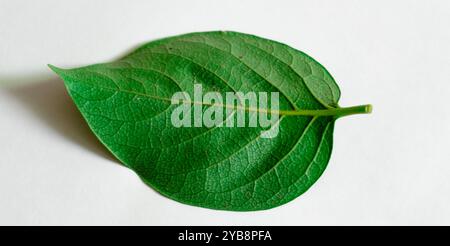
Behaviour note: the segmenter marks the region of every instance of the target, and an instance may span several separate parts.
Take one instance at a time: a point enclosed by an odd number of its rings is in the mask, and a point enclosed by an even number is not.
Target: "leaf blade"
[[[118,61],[68,70],[50,67],[64,80],[69,93],[93,132],[110,151],[123,163],[135,171],[145,183],[169,198],[191,205],[217,209],[244,211],[267,209],[281,205],[294,199],[306,191],[322,174],[331,155],[333,130],[335,117],[341,109],[337,107],[340,91],[333,79],[322,65],[303,53],[280,43],[246,34],[230,32],[208,32],[188,34],[164,39],[146,44]],[[206,91],[280,92],[280,103],[279,136],[273,139],[261,138],[262,127],[229,128],[222,127],[176,128],[166,122],[175,106],[168,104],[168,97],[178,91],[187,91],[191,96],[194,83],[201,83]],[[281,115],[282,110],[289,112],[308,112],[303,115]]]

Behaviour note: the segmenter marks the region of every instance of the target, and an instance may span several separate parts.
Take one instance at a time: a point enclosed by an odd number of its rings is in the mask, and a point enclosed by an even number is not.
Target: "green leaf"
[[[92,130],[99,139],[122,163],[136,172],[144,182],[167,197],[187,204],[216,209],[241,211],[269,209],[289,202],[303,193],[320,177],[326,167],[331,155],[334,122],[337,118],[345,115],[371,112],[371,105],[342,108],[338,106],[340,91],[333,78],[323,66],[307,55],[284,44],[251,35],[233,32],[205,32],[182,35],[150,42],[117,61],[72,69],[62,69],[50,66],[65,82],[67,90]],[[185,91],[192,99],[194,84],[201,84],[204,92],[218,92],[225,98],[225,92],[279,92],[279,110],[269,107],[255,110],[244,106],[249,118],[251,113],[266,110],[272,116],[277,116],[278,135],[272,138],[261,137],[266,128],[260,126],[254,127],[176,127],[171,124],[171,115],[178,106],[171,104],[171,98],[176,92]],[[231,115],[239,110],[239,106],[232,104],[207,104],[203,102],[186,100],[190,107],[201,104],[203,112],[211,107],[230,107],[236,110],[225,117],[225,121],[232,119]]]

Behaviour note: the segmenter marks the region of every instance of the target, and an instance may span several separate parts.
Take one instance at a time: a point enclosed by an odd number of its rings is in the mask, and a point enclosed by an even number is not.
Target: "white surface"
[[[387,225],[450,224],[450,112],[449,108],[450,82],[450,1],[347,1],[209,1],[56,1],[20,1],[0,0],[0,225],[213,225]],[[286,205],[267,211],[242,213],[217,211],[184,205],[162,197],[144,184],[135,174],[112,159],[92,135],[67,96],[60,80],[45,67],[47,63],[63,66],[75,66],[111,60],[143,42],[175,34],[218,29],[246,32],[281,41],[306,52],[325,65],[339,83],[342,93],[340,104],[346,106],[368,103],[374,104],[374,114],[342,118],[336,124],[333,154],[326,172],[307,193]]]

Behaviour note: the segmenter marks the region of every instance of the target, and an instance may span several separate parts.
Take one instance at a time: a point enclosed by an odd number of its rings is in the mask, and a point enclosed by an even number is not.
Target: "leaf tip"
[[[47,65],[52,71],[61,76],[62,72],[66,69],[59,68],[51,64],[47,64]]]

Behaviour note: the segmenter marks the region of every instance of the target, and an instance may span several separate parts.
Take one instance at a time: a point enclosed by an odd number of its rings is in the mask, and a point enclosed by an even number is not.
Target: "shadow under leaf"
[[[113,156],[101,143],[95,136],[87,124],[69,96],[63,83],[60,79],[56,78],[48,79],[43,81],[25,84],[11,85],[2,88],[23,104],[29,111],[48,126],[67,139],[83,147],[88,150],[93,152],[117,163],[118,162]]]

